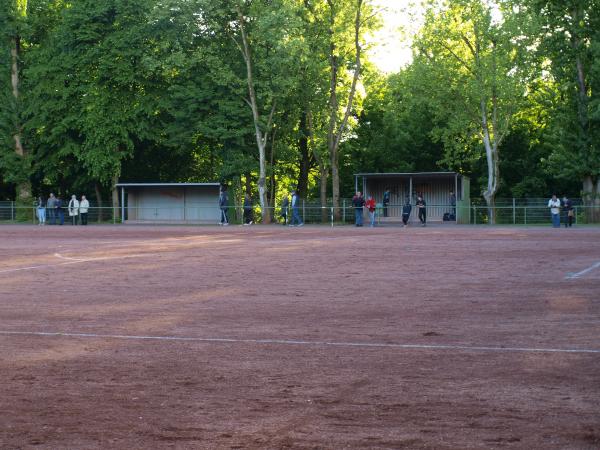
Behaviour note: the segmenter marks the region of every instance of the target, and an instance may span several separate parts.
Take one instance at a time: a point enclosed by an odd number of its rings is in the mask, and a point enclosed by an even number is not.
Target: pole
[[[305,223],[305,201],[304,199],[302,200],[303,204],[303,209],[302,218],[302,222]]]
[[[121,189],[121,223],[124,223],[125,219],[125,190],[123,186]]]
[[[516,202],[514,196],[512,200],[513,202],[513,225],[517,224],[516,223]]]
[[[334,208],[332,205],[331,210],[331,227],[334,227]]]

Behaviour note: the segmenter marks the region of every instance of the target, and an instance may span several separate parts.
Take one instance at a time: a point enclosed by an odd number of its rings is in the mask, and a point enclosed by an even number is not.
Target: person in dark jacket
[[[226,226],[229,225],[228,216],[228,200],[227,187],[223,184],[220,191],[219,202],[219,206],[221,213],[220,221],[220,225]]]
[[[292,193],[292,203],[291,201],[292,208],[292,218],[290,226],[296,226],[300,227],[304,225],[299,213],[300,199],[298,193],[295,189]]]
[[[365,200],[360,191],[352,198],[352,204],[354,208],[355,212],[355,224],[358,228],[363,226],[363,208],[365,204]]]
[[[59,195],[56,199],[54,206],[55,212],[55,217],[57,217],[60,225],[64,225],[64,211],[62,199],[61,199]]]
[[[244,225],[249,225],[253,224],[253,209],[252,200],[250,194],[246,193],[245,195],[243,208],[244,212]]]
[[[387,188],[384,193],[383,196],[383,215],[384,217],[388,217],[388,208],[390,201],[390,192],[389,188]]]
[[[285,192],[282,199],[281,208],[281,217],[282,217],[284,221],[283,225],[287,225],[288,221],[289,197]]]
[[[422,226],[425,227],[426,225],[426,203],[421,195],[418,195],[416,205],[418,209],[418,217],[421,222]]]
[[[572,202],[566,195],[564,196],[563,197],[562,206],[562,210],[564,214],[564,224],[565,228],[570,227],[572,226],[574,214],[574,210]]]
[[[410,216],[412,210],[412,206],[410,202],[410,198],[407,196],[405,200],[405,202],[402,208],[402,215],[403,227],[407,227]]]

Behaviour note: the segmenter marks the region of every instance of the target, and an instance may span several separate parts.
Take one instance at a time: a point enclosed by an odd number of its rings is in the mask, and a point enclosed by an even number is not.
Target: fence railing
[[[218,206],[210,205],[201,206],[131,207],[89,207],[86,219],[88,224],[107,223],[192,223],[214,224],[221,223],[221,211]],[[450,222],[479,225],[491,223],[492,211],[497,225],[536,225],[549,224],[551,220],[550,209],[546,206],[497,206],[492,210],[486,206],[472,205],[427,205],[427,222],[442,222],[445,216]],[[344,204],[338,208],[303,203],[298,207],[297,212],[301,223],[334,225],[353,224],[355,220],[354,207]],[[38,224],[42,223],[37,208],[18,206],[11,202],[0,205],[0,223],[27,223]],[[600,223],[600,207],[593,207],[577,205],[573,207],[572,223],[576,225]],[[67,208],[63,208],[62,212],[46,210],[43,222],[47,225],[60,224],[82,223],[82,216],[79,212],[75,217],[70,216]],[[376,224],[380,225],[401,221],[401,205],[389,204],[386,215],[382,206],[378,204],[375,215]],[[283,209],[277,206],[269,208],[272,223],[291,224],[293,215],[292,208]],[[245,215],[243,206],[227,206],[228,221],[232,224],[241,224],[249,220]],[[257,205],[252,208],[252,223],[261,223],[261,208]],[[414,223],[419,221],[417,208],[413,205],[409,221]],[[568,221],[567,212],[563,209],[560,214],[562,223]],[[368,224],[368,210],[363,207],[363,223]]]

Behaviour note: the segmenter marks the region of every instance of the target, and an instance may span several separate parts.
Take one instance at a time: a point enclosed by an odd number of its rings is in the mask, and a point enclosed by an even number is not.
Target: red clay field
[[[0,226],[0,448],[5,449],[480,449],[600,449],[600,228],[569,229],[438,226],[423,228],[230,227],[70,226]]]

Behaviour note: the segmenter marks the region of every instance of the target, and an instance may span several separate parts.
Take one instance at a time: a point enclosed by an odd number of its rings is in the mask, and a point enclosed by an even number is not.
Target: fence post
[[[527,225],[527,206],[525,206],[524,209],[524,225]]]
[[[346,222],[346,201],[347,200],[343,199],[343,206],[342,223],[345,224]]]
[[[302,221],[304,224],[306,220],[305,217],[306,217],[305,210],[305,201],[303,198],[302,203],[303,201],[302,214]]]
[[[334,227],[334,208],[332,205],[331,210],[331,227]]]
[[[112,217],[113,215],[113,224],[116,224],[116,209],[113,205]]]
[[[516,223],[516,202],[514,196],[512,200],[513,202],[513,225],[517,224]]]
[[[11,222],[15,221],[14,220],[14,202],[11,202]]]
[[[476,210],[476,206],[473,206],[473,211],[474,225],[476,225],[476,215],[477,211]]]
[[[575,218],[574,222],[576,226],[577,224],[577,206],[575,206],[574,209],[574,220]]]

